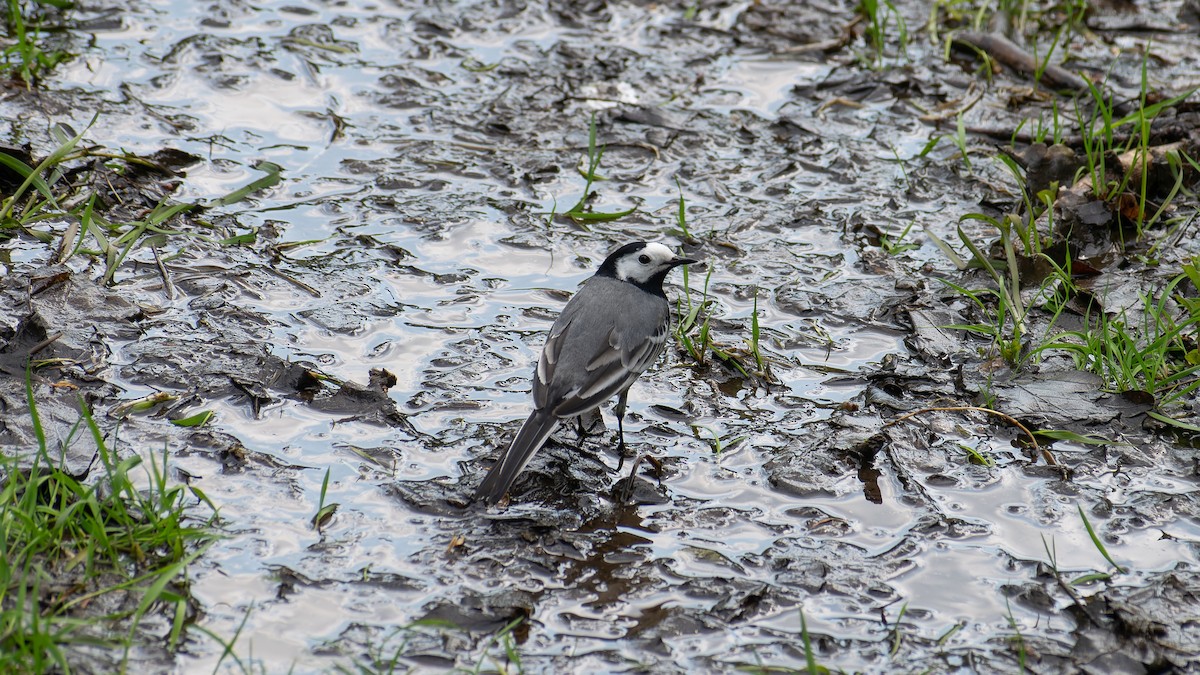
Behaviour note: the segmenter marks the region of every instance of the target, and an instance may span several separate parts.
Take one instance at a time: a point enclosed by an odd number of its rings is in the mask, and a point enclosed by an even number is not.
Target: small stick
[[[1036,451],[1040,453],[1048,465],[1060,466],[1048,449],[1041,447],[1033,433],[1020,422],[1011,416],[992,409],[975,406],[953,406],[949,407],[937,407],[921,409],[898,417],[886,423],[884,427],[891,426],[909,418],[928,412],[941,411],[951,412],[956,411],[974,411],[986,413],[1000,417],[1021,430],[1029,439]]]
[[[176,295],[175,287],[169,276],[168,272],[161,258],[158,247],[152,247],[152,250],[156,265],[163,282],[163,287],[168,300],[173,300]]]
[[[650,463],[655,469],[656,476],[661,484],[662,478],[663,466],[662,462],[648,453],[645,453],[638,456],[635,460],[633,465],[625,488],[622,492],[620,503],[624,504],[628,503],[632,496],[634,484],[640,464],[644,460]]]
[[[964,32],[954,36],[953,41],[973,48],[988,55],[996,61],[1025,76],[1037,76],[1039,65],[1034,57],[1003,35],[994,33]],[[1087,82],[1083,77],[1060,66],[1047,63],[1041,73],[1041,80],[1056,89],[1065,89],[1075,91],[1086,91],[1088,87]]]
[[[50,345],[54,342],[63,337],[63,333],[59,332],[48,337],[42,341],[32,346],[28,352],[29,356],[32,356],[43,349]]]

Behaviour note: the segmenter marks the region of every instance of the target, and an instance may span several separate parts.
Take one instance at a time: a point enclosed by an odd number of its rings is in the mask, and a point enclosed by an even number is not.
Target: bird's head
[[[662,282],[669,271],[678,266],[699,262],[695,260],[677,256],[667,247],[659,243],[635,242],[625,245],[610,254],[597,272],[597,276],[607,276],[639,286],[651,292],[662,294]]]

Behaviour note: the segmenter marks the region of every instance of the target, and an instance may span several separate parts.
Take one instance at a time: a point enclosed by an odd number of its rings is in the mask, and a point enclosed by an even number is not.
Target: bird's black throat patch
[[[648,293],[665,299],[666,297],[663,286],[666,276],[673,268],[668,267],[641,282],[625,279],[620,279],[617,275],[617,265],[618,261],[639,251],[646,247],[646,242],[640,241],[626,244],[609,255],[601,265],[595,275],[612,278],[632,285]]]

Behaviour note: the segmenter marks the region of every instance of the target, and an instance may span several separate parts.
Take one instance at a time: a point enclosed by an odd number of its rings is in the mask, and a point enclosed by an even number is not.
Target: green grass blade
[[[563,214],[576,221],[593,222],[604,222],[616,220],[629,215],[637,211],[637,206],[627,210],[616,212],[588,212],[577,210],[569,211]]]
[[[215,200],[207,205],[211,207],[223,207],[241,201],[251,194],[278,185],[282,180],[281,173],[283,169],[278,165],[271,162],[263,161],[254,166],[254,169],[264,172],[268,175],[255,180],[240,188],[234,190],[226,195]]]
[[[1078,512],[1094,545],[1104,558],[1107,561],[1120,573],[1125,573],[1127,570],[1116,563],[1111,556],[1093,528],[1081,505],[1077,505]]]
[[[206,425],[214,415],[213,411],[206,410],[191,416],[181,419],[171,420],[172,424],[182,427],[198,427]]]
[[[32,186],[48,201],[53,203],[54,197],[49,184],[29,166],[19,159],[0,151],[0,163],[21,176],[23,180],[31,181]]]
[[[47,449],[46,437],[37,407],[33,391],[32,378],[32,366],[27,364],[25,375],[25,384],[27,403],[29,407],[32,424],[37,441],[40,455],[45,456]]]

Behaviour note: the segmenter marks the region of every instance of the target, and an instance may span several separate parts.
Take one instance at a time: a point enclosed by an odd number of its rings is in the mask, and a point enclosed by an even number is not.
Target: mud
[[[163,198],[200,204],[133,249],[106,285],[104,256],[60,253],[25,231],[6,230],[0,317],[0,443],[18,453],[33,446],[23,378],[29,356],[43,362],[31,378],[44,423],[65,439],[84,399],[122,454],[170,450],[177,469],[218,504],[223,537],[188,570],[198,626],[231,642],[243,670],[317,672],[391,660],[419,671],[504,667],[506,639],[528,672],[690,672],[805,667],[804,626],[818,664],[843,671],[1160,672],[1200,667],[1195,437],[1146,415],[1153,401],[1109,393],[1060,353],[1013,371],[979,334],[944,327],[980,321],[980,309],[938,279],[977,289],[992,283],[982,270],[958,270],[925,233],[955,243],[961,216],[1013,209],[1023,189],[993,156],[1019,154],[1037,188],[1075,164],[1031,149],[1034,124],[1075,104],[1009,67],[983,72],[973,51],[944,52],[922,32],[929,8],[901,5],[911,38],[902,54],[896,32],[877,58],[852,3],[818,10],[799,3],[699,3],[691,19],[678,7],[608,2],[347,5],[138,2],[118,15],[97,6],[78,9],[69,34],[77,55],[32,92],[9,87],[0,103],[0,143],[46,156],[54,122],[86,130],[87,144],[152,158],[166,170],[133,170],[128,162],[81,160],[67,179],[88,185],[113,223],[140,219]],[[624,430],[632,449],[663,460],[626,491],[610,413],[583,438],[565,426],[518,480],[505,508],[471,506],[470,493],[527,412],[528,379],[547,326],[570,293],[615,245],[637,238],[664,240],[709,263],[712,337],[723,349],[745,349],[756,300],[770,377],[743,374],[709,354],[702,364],[676,347],[633,388]],[[1098,79],[1125,106],[1138,100],[1143,48],[1150,54],[1149,88],[1160,101],[1200,85],[1200,37],[1159,19],[1187,14],[1179,2],[1092,9],[1064,46],[1072,72]],[[1098,272],[1085,282],[1093,301],[1114,312],[1166,283],[1197,251],[1191,224],[1121,250],[1110,235],[1111,209],[1074,212],[1103,233],[1062,243]],[[146,667],[183,672],[236,668],[219,643],[192,625],[176,654],[147,637]],[[1061,430],[1113,440],[1105,446],[1042,438],[1043,454],[1008,420],[977,410],[916,411],[987,404],[1035,430]],[[1155,142],[1194,142],[1194,96],[1156,121]],[[226,205],[219,197],[259,177],[263,159],[283,167],[283,182]],[[605,150],[591,194],[582,196],[590,120]],[[638,207],[623,219],[577,223],[561,214],[581,199],[594,214]],[[1080,575],[1114,571],[1089,540],[1079,507],[1123,571],[1077,584]],[[78,671],[108,672],[122,655],[81,648]],[[118,406],[159,391],[177,397],[146,412],[113,416]],[[1054,328],[1035,310],[1029,335],[1081,326],[1083,312],[1065,312]],[[667,293],[701,302],[706,278],[699,269]],[[94,450],[79,438],[64,450],[71,465],[87,462]],[[325,477],[336,514],[314,529]],[[205,428],[169,424],[202,409],[216,412]],[[994,242],[996,230],[965,220],[975,242]],[[1182,191],[1173,208],[1195,219],[1195,194]],[[910,251],[884,251],[911,222]],[[58,238],[71,226],[67,218],[34,226]],[[1194,396],[1170,413],[1196,424]],[[967,27],[965,19],[943,15],[940,33]],[[690,237],[675,220],[682,192]],[[952,143],[961,110],[964,148]]]

